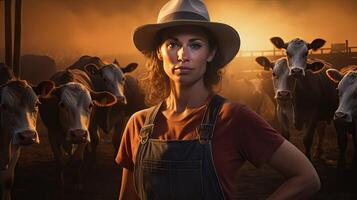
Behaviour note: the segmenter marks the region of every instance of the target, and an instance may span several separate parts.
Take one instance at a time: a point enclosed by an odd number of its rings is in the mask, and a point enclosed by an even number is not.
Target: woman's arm
[[[315,193],[319,190],[321,186],[319,177],[315,169],[311,163],[301,151],[288,141],[284,141],[281,146],[277,149],[268,162],[268,165],[275,169],[288,179],[267,199],[306,199]]]
[[[121,190],[120,188],[119,200],[140,200],[136,193],[134,188],[133,177],[133,171],[129,170],[130,169],[123,168],[122,177]]]

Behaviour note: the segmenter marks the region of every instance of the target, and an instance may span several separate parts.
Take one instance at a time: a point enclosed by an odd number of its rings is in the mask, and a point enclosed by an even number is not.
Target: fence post
[[[5,64],[12,68],[13,67],[12,62],[12,22],[11,17],[12,19],[11,10],[11,0],[5,0],[5,7],[4,5],[5,15]]]
[[[13,70],[15,77],[19,78],[20,76],[20,65],[21,47],[21,26],[22,8],[22,0],[15,0],[15,20],[14,39],[14,47],[13,66]]]

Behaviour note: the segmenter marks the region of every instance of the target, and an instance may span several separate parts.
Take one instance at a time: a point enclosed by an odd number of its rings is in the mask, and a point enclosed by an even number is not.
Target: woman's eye
[[[168,48],[171,49],[175,48],[179,45],[175,42],[169,42],[167,45]]]
[[[202,45],[198,43],[194,43],[189,46],[193,49],[198,49],[202,47]]]

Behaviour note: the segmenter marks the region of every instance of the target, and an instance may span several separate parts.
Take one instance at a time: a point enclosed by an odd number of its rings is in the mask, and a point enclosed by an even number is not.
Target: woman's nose
[[[183,46],[178,50],[177,54],[179,55],[177,55],[178,61],[183,62],[184,62],[188,61],[187,48],[186,50],[184,46]]]

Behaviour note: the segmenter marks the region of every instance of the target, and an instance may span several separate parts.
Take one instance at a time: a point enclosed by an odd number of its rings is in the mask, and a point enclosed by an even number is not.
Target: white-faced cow
[[[25,145],[30,145],[35,143],[39,143],[39,137],[36,128],[39,100],[37,95],[47,95],[54,86],[54,83],[50,81],[44,81],[35,87],[30,86],[25,80],[16,80],[12,78],[8,81],[0,86],[0,183],[3,194],[2,195],[3,200],[11,200],[11,190],[14,180],[14,172],[16,164],[20,156],[21,147]],[[4,74],[0,74],[1,77]]]
[[[269,61],[267,57],[259,57],[255,60],[266,69],[273,69],[273,79],[276,99],[278,104],[277,110],[280,120],[284,129],[283,133],[286,138],[289,138],[289,123],[293,118],[293,122],[296,129],[301,130],[305,127],[304,142],[306,157],[311,158],[311,149],[313,138],[316,128],[319,136],[318,145],[315,156],[319,158],[322,152],[322,144],[324,137],[326,124],[332,120],[334,111],[337,108],[338,102],[337,94],[335,90],[336,85],[329,80],[325,73],[325,72],[329,67],[327,63],[319,62],[321,61],[307,60],[307,61],[303,77],[297,79],[296,76],[291,75],[291,70],[288,65],[288,59],[282,58],[274,62]]]
[[[86,73],[78,69],[69,70],[61,71],[52,76],[51,80],[55,82],[56,86],[51,93],[49,97],[45,98],[41,98],[40,113],[42,119],[48,130],[49,141],[60,172],[62,186],[65,182],[64,173],[64,169],[70,164],[75,173],[73,178],[75,189],[82,190],[81,174],[81,170],[85,154],[91,153],[87,156],[94,157],[99,138],[97,131],[93,131],[93,116],[99,107],[111,106],[117,102],[115,96],[107,92],[93,92],[91,82]]]
[[[341,71],[345,71],[344,73],[334,69],[330,69],[326,71],[326,72],[330,79],[338,84],[337,88],[339,96],[339,106],[335,112],[334,119],[335,126],[339,130],[337,135],[339,151],[338,168],[341,173],[344,169],[346,164],[346,158],[345,156],[347,144],[347,134],[348,132],[352,134],[352,136],[354,147],[354,156],[353,163],[356,170],[357,168],[357,131],[357,76],[356,65],[353,70],[347,70],[341,69]]]
[[[261,65],[267,70],[272,70],[271,78],[273,83],[272,83],[274,90],[274,101],[277,103],[276,110],[278,120],[281,126],[282,134],[286,139],[290,139],[290,126],[293,121],[294,112],[293,105],[293,98],[292,94],[294,90],[295,81],[289,74],[289,69],[287,65],[287,61],[286,58],[281,58],[273,62],[272,62],[267,58],[262,56],[256,58],[257,63]]]
[[[116,96],[118,103],[110,107],[106,107],[98,108],[94,116],[97,127],[100,127],[104,133],[113,133],[112,141],[116,152],[120,143],[122,130],[125,126],[127,116],[137,111],[146,107],[144,101],[144,96],[138,86],[136,79],[129,75],[126,74],[133,71],[137,68],[138,63],[131,63],[122,68],[116,60],[112,63],[107,64],[98,57],[87,56],[83,56],[68,68],[71,69],[79,69],[86,72],[93,84],[95,91],[106,91],[110,92]]]
[[[289,69],[289,75],[290,75],[296,78],[300,78],[304,76],[309,67],[314,67],[314,65],[310,66],[307,65],[308,54],[310,49],[311,50],[316,51],[324,45],[326,41],[322,39],[316,39],[309,43],[301,39],[297,38],[290,41],[286,43],[279,37],[274,37],[270,39],[274,46],[279,49],[284,49],[286,50],[286,54],[287,62]],[[317,65],[318,69],[313,69],[311,70],[316,71],[320,68]]]

